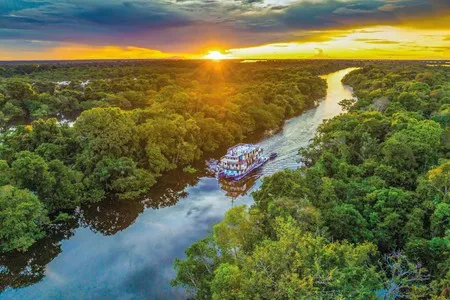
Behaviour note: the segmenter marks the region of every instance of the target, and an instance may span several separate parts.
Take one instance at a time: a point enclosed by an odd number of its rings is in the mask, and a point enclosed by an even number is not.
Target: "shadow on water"
[[[287,168],[296,169],[298,165],[298,149],[307,146],[321,122],[342,113],[338,101],[352,97],[351,90],[341,84],[341,78],[354,69],[345,69],[322,77],[328,81],[327,97],[316,107],[299,116],[287,121],[280,132],[257,143],[266,153],[277,152],[278,157],[250,176],[238,182],[218,181],[207,171],[204,158],[193,165],[198,171],[194,174],[184,173],[181,169],[174,170],[161,177],[148,195],[141,200],[125,201],[110,199],[99,204],[83,206],[73,221],[51,228],[51,234],[37,243],[26,253],[11,253],[0,257],[0,298],[35,299],[62,298],[68,299],[93,298],[116,298],[186,299],[184,290],[170,287],[169,281],[174,277],[173,259],[184,256],[184,249],[197,240],[205,236],[213,224],[219,222],[227,210],[233,205],[252,205],[251,192],[259,188],[261,184],[261,178]],[[224,153],[223,149],[212,156],[217,158]]]

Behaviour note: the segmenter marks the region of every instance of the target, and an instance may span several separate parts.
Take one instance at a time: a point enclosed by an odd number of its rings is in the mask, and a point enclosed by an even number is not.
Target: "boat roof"
[[[260,148],[255,145],[251,144],[238,144],[228,149],[226,156],[236,157],[250,152],[254,150],[256,150]]]

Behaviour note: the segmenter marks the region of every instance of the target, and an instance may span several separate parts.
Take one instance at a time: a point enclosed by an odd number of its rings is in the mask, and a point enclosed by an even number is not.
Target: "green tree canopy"
[[[19,250],[23,251],[27,249],[37,240],[45,235],[41,227],[48,222],[43,204],[38,199],[34,194],[27,190],[23,189],[19,189],[10,185],[0,186],[0,238],[2,251]]]

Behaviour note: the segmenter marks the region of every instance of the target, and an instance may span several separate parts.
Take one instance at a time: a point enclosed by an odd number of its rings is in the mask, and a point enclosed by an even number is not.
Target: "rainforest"
[[[223,154],[228,147],[240,142],[265,142],[287,135],[271,146],[276,152],[285,140],[295,152],[288,162],[278,157],[274,171],[247,184],[252,197],[231,207],[225,214],[205,222],[206,226],[187,240],[169,260],[168,280],[150,298],[167,297],[206,299],[296,299],[305,298],[336,299],[448,298],[450,293],[450,72],[446,64],[415,61],[284,60],[246,62],[238,60],[213,61],[119,61],[103,61],[12,63],[0,65],[0,288],[7,297],[37,296],[32,286],[40,282],[53,287],[50,263],[64,258],[71,241],[84,232],[100,245],[103,238],[119,237],[134,229],[146,236],[138,224],[143,218],[153,223],[158,216],[141,216],[151,209],[168,217],[171,208],[182,207],[197,186],[204,192],[217,188],[209,197],[218,202],[224,189],[204,168],[205,159]],[[330,115],[316,115],[330,98],[341,106]],[[334,94],[335,85],[349,90],[346,97]],[[73,279],[80,282],[83,275],[89,278],[95,274],[85,270]],[[149,288],[141,287],[137,297],[148,298]],[[63,289],[55,294],[51,288],[45,294],[61,298]],[[310,127],[310,135],[290,136]],[[152,226],[155,233],[168,234],[167,230]],[[151,274],[142,280],[152,281],[161,277]],[[107,279],[101,286],[106,288],[111,282]],[[196,210],[192,207],[186,211],[186,216]],[[124,297],[118,292],[108,296]],[[93,260],[104,256],[96,253]],[[75,267],[65,268],[70,274]]]
[[[0,0],[0,299],[203,299],[207,300],[362,299],[450,299],[450,0]]]

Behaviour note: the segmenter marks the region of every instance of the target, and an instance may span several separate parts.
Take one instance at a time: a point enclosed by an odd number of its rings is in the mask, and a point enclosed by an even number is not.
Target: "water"
[[[315,108],[286,122],[283,131],[258,143],[267,153],[277,152],[279,157],[268,162],[260,171],[237,186],[230,186],[226,183],[218,183],[203,167],[203,161],[195,166],[201,169],[196,175],[173,172],[164,177],[144,201],[108,201],[96,206],[85,208],[79,212],[81,221],[74,221],[57,230],[47,238],[37,243],[26,254],[0,257],[0,290],[5,289],[0,298],[31,299],[90,299],[94,298],[111,299],[186,299],[183,289],[170,287],[169,281],[174,277],[173,259],[184,257],[184,249],[197,240],[205,236],[214,223],[219,222],[227,210],[233,205],[249,205],[253,202],[249,194],[260,186],[262,177],[287,168],[298,168],[298,149],[308,144],[320,123],[341,113],[338,101],[352,97],[350,88],[341,85],[341,78],[354,69],[350,68],[322,76],[328,83],[327,97]]]

